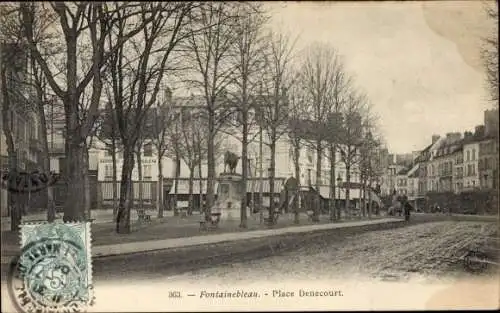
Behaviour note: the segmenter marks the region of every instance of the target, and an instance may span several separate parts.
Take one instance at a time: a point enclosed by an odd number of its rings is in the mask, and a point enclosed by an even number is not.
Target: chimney
[[[475,127],[475,131],[474,136],[476,137],[480,137],[484,136],[485,132],[485,126],[483,125],[479,125]]]
[[[460,140],[461,138],[461,133],[457,132],[451,132],[446,134],[446,138],[449,143],[452,143]]]
[[[439,139],[441,137],[438,135],[433,135],[432,138],[432,144],[436,143]]]

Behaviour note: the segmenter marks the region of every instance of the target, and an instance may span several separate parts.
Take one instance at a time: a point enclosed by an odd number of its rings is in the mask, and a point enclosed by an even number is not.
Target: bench
[[[200,231],[214,229],[218,228],[218,223],[219,225],[221,213],[211,213],[211,215],[203,220],[199,222],[200,224]]]
[[[146,213],[147,212],[143,209],[137,209],[138,219],[139,222],[151,222],[151,215]]]
[[[306,211],[307,217],[308,217],[308,221],[311,221],[312,223],[314,215],[314,211]]]
[[[272,215],[266,218],[264,218],[264,222],[269,223],[267,224],[275,225],[277,223],[280,213],[279,211],[274,211]]]

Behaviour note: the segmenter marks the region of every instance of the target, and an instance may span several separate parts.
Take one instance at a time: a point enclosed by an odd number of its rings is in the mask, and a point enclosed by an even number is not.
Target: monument
[[[214,208],[212,209],[212,213],[221,213],[221,220],[240,220],[241,201],[247,191],[242,188],[242,175],[236,172],[236,167],[240,158],[240,157],[229,151],[224,154],[224,172],[219,175],[218,183],[219,183],[217,191],[217,199]],[[247,216],[250,214],[250,209],[248,209]]]

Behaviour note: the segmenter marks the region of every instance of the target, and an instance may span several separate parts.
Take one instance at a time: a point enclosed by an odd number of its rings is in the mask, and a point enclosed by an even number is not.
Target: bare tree
[[[118,201],[117,158],[118,153],[123,152],[120,142],[120,138],[117,126],[117,118],[116,113],[111,102],[108,102],[106,106],[105,113],[101,117],[98,123],[98,129],[96,133],[96,136],[99,141],[104,144],[105,151],[110,153],[112,160],[112,178],[113,216],[115,219],[118,209]],[[110,94],[107,98],[111,98]]]
[[[299,184],[298,188],[300,191],[301,175],[300,161],[301,155],[301,150],[304,145],[304,135],[308,126],[305,120],[307,115],[303,91],[301,87],[297,84],[292,84],[292,85],[288,93],[289,95],[288,99],[289,99],[288,139],[291,146],[294,166],[294,174],[296,179]],[[294,223],[299,224],[299,207],[301,204],[299,198],[296,198],[293,204],[294,208]]]
[[[116,111],[119,131],[124,150],[124,159],[122,171],[119,208],[117,218],[117,233],[130,233],[131,185],[131,176],[134,165],[134,151],[140,143],[144,118],[151,107],[157,103],[156,99],[164,76],[167,72],[170,59],[173,51],[181,40],[185,38],[185,19],[193,5],[189,3],[141,3],[142,12],[138,17],[141,23],[146,25],[142,30],[141,36],[129,41],[127,45],[122,45],[110,59],[109,66],[111,73],[111,85],[114,105]],[[110,34],[110,42],[120,42],[125,34],[130,21],[126,18],[128,11],[118,13],[118,26],[115,34]],[[127,47],[127,56],[123,51]],[[132,50],[134,52],[131,59],[130,55]],[[152,19],[150,23],[145,22]]]
[[[166,134],[168,145],[165,151],[166,156],[167,156],[174,160],[175,165],[174,166],[174,183],[173,200],[172,198],[173,206],[174,216],[178,215],[177,199],[179,182],[179,177],[181,173],[182,149],[182,118],[183,112],[182,108],[177,108],[173,113],[172,121],[173,125],[168,129],[166,130]]]
[[[347,98],[343,111],[343,121],[340,144],[338,146],[342,161],[345,165],[346,173],[345,189],[346,201],[346,208],[348,216],[351,217],[350,198],[350,188],[352,171],[359,166],[360,158],[360,150],[364,145],[363,134],[367,109],[367,105],[368,103],[364,95],[351,91]]]
[[[43,72],[51,89],[64,105],[66,128],[67,183],[68,189],[67,204],[64,208],[64,221],[79,220],[84,219],[85,203],[85,171],[86,167],[85,154],[86,139],[93,130],[93,126],[98,115],[98,108],[101,96],[103,71],[107,60],[123,43],[140,32],[154,17],[152,13],[122,34],[121,38],[110,46],[106,46],[106,39],[117,21],[123,17],[118,17],[117,13],[125,8],[129,8],[128,14],[136,13],[135,4],[123,4],[115,5],[113,9],[106,3],[92,3],[84,2],[74,3],[50,2],[50,9],[58,17],[52,31],[63,30],[57,40],[63,39],[63,44],[58,46],[64,47],[63,62],[59,59],[54,64],[52,59],[42,54],[41,43],[37,41],[34,31],[34,23],[35,17],[31,7],[39,4],[29,3],[21,3],[20,8],[24,35],[31,54],[35,59]],[[80,71],[78,58],[81,50],[87,50],[91,56],[90,68],[85,72]],[[81,97],[85,90],[91,88],[90,105],[84,112],[81,106]],[[65,65],[63,77],[58,77],[58,73],[54,72],[57,63]]]
[[[155,148],[157,155],[158,176],[157,191],[157,202],[158,218],[163,218],[163,160],[168,148],[168,129],[172,124],[174,114],[173,111],[172,95],[171,91],[168,87],[165,91],[166,95],[163,103],[156,108],[154,115],[152,118],[152,126],[151,143]]]
[[[192,67],[193,78],[186,80],[189,86],[199,90],[204,97],[208,124],[207,157],[207,208],[206,212],[207,216],[214,203],[215,165],[215,149],[214,144],[217,133],[224,124],[229,114],[228,105],[226,101],[226,89],[231,82],[235,69],[233,64],[228,61],[235,38],[232,26],[234,17],[234,7],[237,3],[211,2],[205,2],[190,13],[191,35],[186,45],[187,60]]]
[[[322,162],[324,154],[325,142],[329,137],[329,133],[324,127],[332,110],[334,97],[332,94],[335,89],[335,84],[337,77],[341,74],[344,69],[339,56],[335,49],[323,44],[315,44],[309,48],[299,70],[299,81],[304,92],[304,100],[307,104],[308,108],[309,117],[315,126],[308,134],[308,140],[306,142],[314,148],[316,152],[316,187],[319,194],[319,189],[321,184],[322,168]],[[319,203],[315,207],[313,219],[318,222],[319,216]]]
[[[274,186],[276,166],[276,146],[278,142],[289,130],[288,126],[289,114],[289,106],[288,91],[295,82],[294,72],[291,69],[292,54],[294,45],[286,35],[275,33],[270,33],[268,40],[268,46],[265,53],[264,58],[266,62],[264,78],[265,99],[257,109],[261,112],[256,114],[262,118],[261,123],[264,130],[268,138],[266,143],[270,148],[271,155],[270,174],[270,192],[272,199],[270,202],[269,213],[271,216],[275,209],[274,204]],[[268,220],[272,223],[272,218]]]
[[[200,150],[200,147],[204,144],[202,133],[205,130],[203,126],[203,121],[197,111],[186,109],[182,109],[180,116],[178,138],[178,143],[173,144],[177,147],[179,156],[187,166],[189,170],[188,191],[189,196],[188,215],[191,215],[194,207],[194,196],[193,192],[194,188],[194,178],[196,167],[199,166],[200,161],[203,157],[204,149]],[[200,139],[203,142],[199,142]]]
[[[490,98],[498,108],[499,82],[498,57],[498,2],[493,2],[484,5],[488,17],[491,21],[494,29],[484,40],[482,51],[483,60],[486,71],[486,81],[490,94]]]
[[[232,27],[234,32],[235,39],[232,49],[232,61],[234,64],[234,75],[231,86],[234,91],[230,93],[236,119],[236,127],[241,127],[241,148],[242,184],[243,195],[240,205],[240,228],[247,228],[247,215],[248,201],[247,196],[248,164],[248,146],[250,141],[249,134],[251,128],[254,123],[254,117],[250,114],[255,105],[255,97],[253,96],[257,90],[260,74],[264,66],[262,58],[262,52],[264,45],[263,28],[267,18],[263,10],[263,5],[260,3],[243,2],[236,6],[235,15],[236,13],[235,21]]]
[[[373,183],[376,177],[379,177],[381,168],[377,162],[377,152],[381,142],[374,135],[370,126],[365,126],[364,133],[363,144],[360,149],[360,159],[359,163],[360,173],[360,178],[363,190],[362,199],[362,210],[364,216],[367,212],[368,218],[371,218],[372,212],[372,201]],[[368,189],[368,209],[366,205],[366,193]]]

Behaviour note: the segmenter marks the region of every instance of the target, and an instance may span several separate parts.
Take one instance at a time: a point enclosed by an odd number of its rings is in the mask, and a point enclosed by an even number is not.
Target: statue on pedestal
[[[228,166],[229,168],[229,172],[227,173],[232,173],[234,174],[240,157],[235,154],[235,153],[228,151],[226,151],[224,155],[224,171],[225,173]]]

